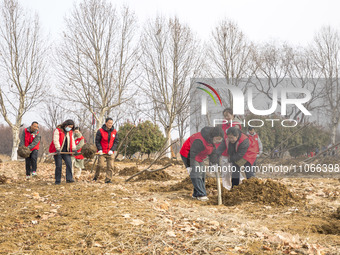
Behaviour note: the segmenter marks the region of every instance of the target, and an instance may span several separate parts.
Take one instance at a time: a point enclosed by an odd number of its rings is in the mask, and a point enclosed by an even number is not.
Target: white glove
[[[108,155],[112,155],[113,153],[113,151],[111,149],[108,153]]]
[[[104,153],[102,152],[104,151],[100,150],[97,152],[101,155]]]
[[[192,170],[192,168],[190,167],[185,168],[187,169],[189,176]]]

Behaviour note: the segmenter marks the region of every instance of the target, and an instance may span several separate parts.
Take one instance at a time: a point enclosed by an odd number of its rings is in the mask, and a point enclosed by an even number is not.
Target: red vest
[[[27,129],[26,127],[25,130],[25,143],[24,143],[26,147],[30,145],[33,141],[36,135],[36,134],[30,133]],[[37,145],[31,149],[31,151],[35,150],[39,150],[40,140]],[[39,135],[39,131],[37,131],[37,135],[38,133]]]
[[[247,150],[247,151],[243,157],[246,160],[252,165],[253,165],[256,159],[257,155],[256,148],[254,142],[245,135],[246,134],[241,133],[241,136],[237,142],[235,148],[237,153],[239,145],[246,139],[249,139],[249,146]],[[230,142],[228,142],[227,147],[229,143]]]
[[[232,124],[228,122],[229,123],[226,123],[222,124],[222,129],[224,132],[224,138],[226,142],[227,140],[227,134],[226,134],[228,129],[231,127],[233,127],[238,126],[240,129],[241,131],[242,127],[241,124],[239,122],[235,121],[233,121]],[[222,156],[227,156],[225,157],[229,156],[228,154],[228,150],[226,149],[222,154]]]
[[[259,152],[259,146],[258,139],[258,135],[257,133],[253,135],[250,134],[248,135],[249,139],[253,141],[254,143],[254,145],[257,150],[257,155]]]
[[[108,132],[106,131],[102,128],[99,129],[99,130],[101,133],[101,144],[103,153],[107,154],[112,147],[114,143],[114,142],[117,132],[115,129],[111,132],[111,136],[110,143],[107,141],[109,141],[108,136]]]
[[[65,138],[65,134],[63,130],[59,128],[57,128],[59,132],[59,141],[60,147],[61,147]],[[49,152],[51,153],[55,153],[56,151],[56,150],[53,140],[52,141],[49,148]],[[71,131],[73,130],[69,131],[70,143],[70,152],[72,152],[72,143],[73,131]]]
[[[207,156],[211,154],[214,149],[214,147],[213,145],[208,143],[203,137],[200,132],[194,134],[185,141],[180,151],[180,154],[185,157],[188,158],[189,153],[192,143],[197,139],[201,140],[202,141],[205,148],[205,149],[198,154],[196,155],[195,160],[198,162],[202,162]]]
[[[81,137],[76,139],[75,142],[76,145],[78,145],[81,140],[85,138],[82,136]],[[82,155],[78,155],[74,157],[77,159],[84,159],[84,156]],[[76,151],[79,153],[81,152],[81,147],[79,150]]]

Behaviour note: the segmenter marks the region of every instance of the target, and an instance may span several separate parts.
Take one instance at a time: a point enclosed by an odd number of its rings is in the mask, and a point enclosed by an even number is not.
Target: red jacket
[[[59,128],[57,128],[59,132],[59,141],[60,147],[61,147],[65,138],[65,134],[63,130]],[[69,135],[70,139],[69,143],[70,145],[70,152],[72,152],[72,143],[73,135],[73,131],[71,131],[73,130],[69,131]],[[56,150],[53,140],[52,141],[49,148],[49,152],[51,153],[55,153],[56,151]]]
[[[232,127],[238,126],[241,131],[242,127],[241,125],[238,121],[234,121],[231,123],[226,123],[222,124],[222,129],[224,132],[224,139],[227,140],[227,135],[226,133],[229,128]],[[227,158],[228,154],[228,150],[225,150],[222,154],[222,156],[226,156]],[[218,147],[217,145],[216,147]]]
[[[256,133],[253,135],[249,134],[248,136],[250,140],[252,140],[256,149],[258,155],[259,153],[259,147],[258,138],[259,138],[257,133]]]
[[[197,139],[201,140],[202,141],[205,148],[205,149],[198,154],[196,155],[195,160],[198,162],[202,162],[207,156],[211,154],[214,149],[214,145],[210,144],[205,140],[200,132],[198,132],[189,137],[184,143],[180,151],[180,154],[185,157],[188,158],[191,146],[193,142]]]
[[[257,153],[255,145],[252,139],[249,139],[245,134],[241,133],[241,137],[239,139],[236,143],[235,148],[237,153],[239,145],[245,140],[248,139],[249,141],[249,146],[247,150],[247,151],[243,157],[246,160],[252,165],[253,165],[257,157]],[[228,145],[229,143],[226,144],[228,148]]]
[[[36,135],[39,134],[39,131],[37,131],[37,134],[30,133],[27,129],[26,127],[25,129],[25,143],[24,143],[26,147],[30,145],[33,141]],[[40,140],[37,145],[31,149],[31,151],[35,150],[39,150],[40,142]]]
[[[99,130],[101,134],[101,139],[100,143],[102,148],[103,153],[107,154],[112,147],[114,143],[115,138],[117,133],[118,132],[114,129],[111,133],[110,143],[107,141],[109,141],[108,136],[108,132],[106,131],[102,128],[99,129]]]
[[[81,137],[76,139],[75,142],[76,145],[78,145],[80,141],[84,139],[84,138],[82,135]],[[82,155],[78,155],[74,157],[77,159],[84,159],[84,156]],[[82,148],[78,149],[80,150],[77,150],[78,153],[80,153]]]

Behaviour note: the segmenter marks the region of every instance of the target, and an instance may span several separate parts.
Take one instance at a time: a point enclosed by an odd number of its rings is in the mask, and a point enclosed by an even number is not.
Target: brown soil
[[[148,172],[146,171],[141,174],[137,177],[135,181],[153,180],[154,181],[167,181],[172,179],[172,176],[171,176],[166,172],[163,170],[159,170],[161,171],[152,172]]]
[[[265,181],[255,178],[250,178],[252,179],[245,180],[239,185],[233,188],[229,191],[225,191],[223,195],[223,204],[229,206],[236,205],[245,202],[255,202],[263,204],[268,204],[274,206],[279,206],[290,205],[301,200],[301,199],[290,192],[284,184],[269,179]]]
[[[162,165],[164,166],[169,164],[178,165],[183,165],[183,162],[180,160],[171,159],[166,157],[164,157],[160,159],[154,164],[158,165]],[[146,159],[142,161],[139,163],[142,164],[148,165],[152,163],[154,159]]]
[[[176,184],[170,186],[166,186],[156,187],[154,186],[149,188],[150,191],[165,192],[177,191],[184,190],[189,190],[189,191],[193,190],[193,187],[192,182],[189,176],[186,177],[186,178],[181,181],[176,183]],[[206,181],[205,186],[206,184],[206,190],[212,189],[216,189],[217,188],[216,179],[214,178],[207,178]]]
[[[95,154],[97,151],[97,149],[95,145],[90,143],[86,143],[82,148],[81,153],[82,151],[82,155],[86,158],[87,158],[91,159],[94,158]]]
[[[96,182],[92,182],[94,173],[82,171],[81,180],[74,183],[65,183],[65,165],[61,185],[54,185],[54,164],[38,163],[38,176],[25,180],[25,162],[12,162],[7,159],[0,166],[0,177],[5,176],[7,182],[0,185],[0,254],[213,254],[270,254],[274,255],[295,254],[340,254],[339,216],[340,212],[340,181],[336,178],[283,178],[267,181],[261,180],[256,186],[248,184],[253,193],[275,191],[273,195],[281,194],[281,198],[289,190],[298,197],[306,197],[300,202],[284,206],[252,201],[231,206],[218,206],[214,203],[202,202],[191,198],[192,185],[186,171],[177,166],[171,166],[165,171],[178,179],[161,184],[174,192],[159,192],[159,182],[152,180],[136,182],[125,182],[126,177],[117,175],[113,177],[112,184],[105,184],[104,172]],[[216,201],[216,181],[212,178],[206,178],[207,190],[213,190],[208,195],[210,201]],[[117,167],[122,169],[134,166],[134,164],[118,162]],[[154,192],[149,190],[150,186],[155,187]],[[246,182],[238,186],[239,190]],[[263,188],[256,190],[257,185]]]
[[[29,148],[25,146],[20,146],[17,151],[17,152],[20,157],[25,158],[29,157],[31,152]]]
[[[126,167],[119,171],[119,175],[122,176],[131,176],[135,174],[140,171],[136,166],[132,167]]]
[[[7,183],[8,178],[4,175],[0,175],[0,184],[4,184]]]

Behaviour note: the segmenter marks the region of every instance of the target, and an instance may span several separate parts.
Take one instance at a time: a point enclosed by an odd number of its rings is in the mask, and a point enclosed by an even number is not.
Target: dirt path
[[[304,199],[297,203],[286,206],[280,206],[263,203],[244,202],[234,206],[215,206],[214,202],[216,190],[212,187],[209,188],[211,203],[204,203],[191,199],[191,191],[183,189],[170,192],[152,191],[163,186],[171,187],[186,177],[186,170],[180,166],[174,166],[165,171],[174,178],[169,181],[159,181],[147,180],[125,183],[126,176],[115,175],[113,184],[104,184],[101,178],[98,183],[90,182],[92,176],[85,170],[80,181],[70,184],[54,185],[54,164],[39,164],[39,176],[29,181],[24,180],[24,163],[8,163],[1,164],[0,176],[5,176],[0,187],[0,254],[7,254],[148,254],[340,254],[340,221],[336,212],[340,205],[340,183],[338,179],[283,179],[277,180],[297,196]],[[136,165],[129,163],[117,163],[118,170]]]

